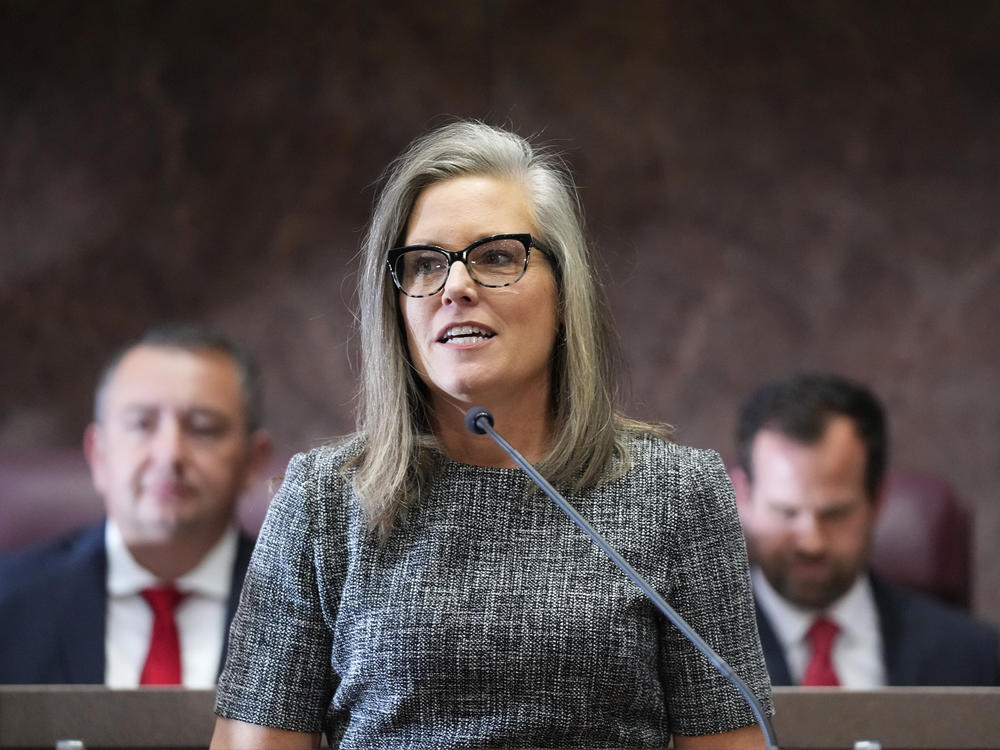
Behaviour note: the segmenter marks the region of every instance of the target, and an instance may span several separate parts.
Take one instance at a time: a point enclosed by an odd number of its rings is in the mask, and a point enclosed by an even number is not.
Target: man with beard
[[[108,519],[93,527],[0,559],[0,683],[93,683],[122,688],[156,684],[178,684],[199,689],[215,686],[227,635],[254,541],[238,530],[234,515],[239,498],[265,468],[271,449],[271,439],[260,426],[260,388],[256,365],[244,351],[216,332],[199,327],[178,325],[155,328],[122,350],[107,366],[96,390],[94,422],[85,430],[84,447],[95,487],[102,496]]]
[[[733,471],[737,499],[754,566],[752,571],[759,629],[768,668],[774,685],[824,685],[866,690],[887,685],[1000,685],[997,631],[957,609],[881,580],[869,571],[868,558],[872,534],[884,491],[884,475],[888,456],[886,421],[880,403],[866,388],[843,378],[824,374],[799,374],[763,386],[748,399],[741,411],[737,432],[740,467]]]

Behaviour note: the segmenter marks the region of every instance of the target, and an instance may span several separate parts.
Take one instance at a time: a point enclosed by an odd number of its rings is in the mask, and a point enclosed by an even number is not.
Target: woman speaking
[[[717,453],[678,446],[656,427],[625,418],[617,409],[616,336],[588,253],[575,186],[558,157],[509,132],[476,122],[457,122],[417,139],[389,168],[364,242],[359,296],[362,380],[357,433],[343,442],[295,456],[269,509],[246,579],[218,692],[213,748],[316,748],[323,732],[332,748],[651,747],[763,747],[761,731],[742,697],[490,439],[467,430],[463,414],[474,405],[489,408],[501,432],[746,681],[769,708],[770,690],[756,630],[743,541],[728,478]]]

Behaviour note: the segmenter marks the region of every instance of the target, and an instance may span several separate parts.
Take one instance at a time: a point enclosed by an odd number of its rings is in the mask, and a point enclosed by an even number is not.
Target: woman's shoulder
[[[683,494],[711,497],[718,495],[727,496],[732,494],[731,482],[726,468],[718,452],[713,449],[698,448],[681,444],[659,434],[646,431],[635,431],[626,436],[629,466],[624,476],[635,481],[651,481],[671,486]]]
[[[327,468],[340,470],[352,463],[362,454],[365,442],[362,436],[358,434],[353,434],[338,438],[298,453],[292,458],[293,462],[301,462],[319,468]]]
[[[649,430],[628,430],[622,435],[622,439],[627,448],[628,454],[633,464],[700,471],[706,469],[716,469],[723,466],[718,452],[713,449],[697,448],[679,443],[662,433]]]
[[[269,515],[273,512],[286,514],[285,523],[300,523],[291,519],[301,516],[308,518],[322,518],[327,525],[336,526],[341,522],[333,523],[331,514],[342,517],[341,511],[357,508],[351,487],[352,463],[362,452],[364,442],[354,435],[339,440],[314,447],[295,454],[290,460],[282,476],[278,477],[277,489],[269,505]]]
[[[356,461],[363,454],[364,442],[362,437],[355,434],[334,440],[298,453],[290,459],[284,477],[286,481],[291,479],[300,483],[308,481],[321,481],[327,478],[338,477],[350,474]]]
[[[668,491],[683,499],[682,505],[696,515],[715,515],[720,509],[732,507],[735,514],[732,485],[726,468],[718,452],[714,450],[683,445],[655,434],[639,433],[629,436],[630,469],[624,476],[625,481],[636,487],[654,486],[664,491]]]

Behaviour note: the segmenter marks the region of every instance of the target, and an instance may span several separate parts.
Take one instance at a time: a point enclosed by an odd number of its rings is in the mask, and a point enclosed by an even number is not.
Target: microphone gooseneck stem
[[[496,442],[591,540],[631,579],[666,617],[709,661],[732,684],[738,689],[756,717],[766,740],[769,750],[778,750],[777,740],[770,722],[761,704],[746,684],[719,654],[695,632],[691,627],[615,549],[579,513],[530,463],[493,428],[493,418],[489,411],[482,407],[475,407],[466,413],[466,426],[476,434],[486,434]]]

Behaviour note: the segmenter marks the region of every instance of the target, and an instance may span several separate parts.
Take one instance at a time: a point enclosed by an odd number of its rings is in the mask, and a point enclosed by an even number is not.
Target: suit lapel
[[[871,585],[879,620],[887,685],[894,686],[919,684],[914,669],[921,659],[909,653],[909,642],[906,638],[900,610],[894,601],[893,592],[875,576],[871,576]]]
[[[103,684],[105,665],[104,653],[106,609],[106,580],[107,562],[104,544],[104,527],[103,523],[83,533],[78,547],[73,553],[74,561],[66,566],[63,591],[60,604],[53,613],[56,623],[56,635],[68,683],[81,684]]]
[[[223,647],[218,671],[220,675],[225,662],[226,655],[228,651],[229,633],[229,627],[234,617],[238,606],[244,579],[255,544],[254,540],[246,535],[241,530],[240,535],[227,608],[226,628],[224,634]]]
[[[758,630],[765,659],[772,685],[789,686],[793,684],[782,647],[776,636],[772,627],[766,616],[757,604],[755,608]]]
[[[53,629],[59,656],[60,674],[51,676],[52,681],[70,684],[103,684],[105,680],[105,643],[107,596],[106,590],[107,560],[104,542],[104,523],[85,531],[76,542],[62,573],[59,591],[53,592],[52,609]],[[253,539],[241,533],[239,540],[227,610],[227,625],[219,668],[220,673],[228,646],[228,628],[237,608],[244,578],[255,543]]]

